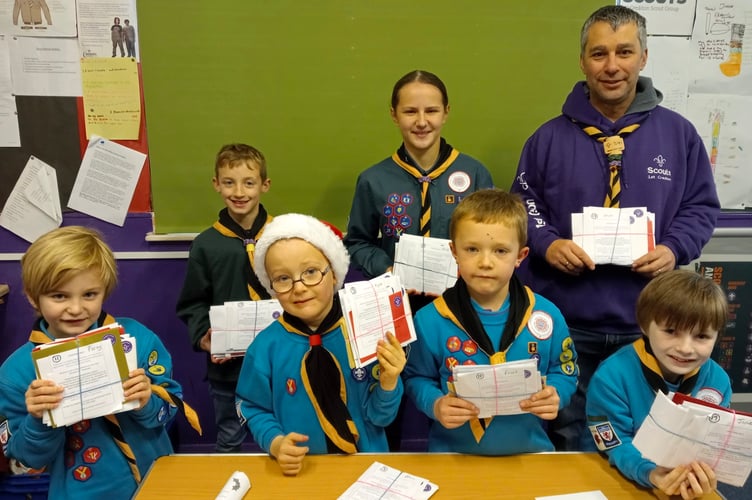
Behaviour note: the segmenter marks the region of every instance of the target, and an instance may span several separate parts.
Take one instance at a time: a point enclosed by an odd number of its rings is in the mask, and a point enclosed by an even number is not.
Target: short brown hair
[[[520,247],[525,247],[527,240],[527,227],[528,215],[524,205],[518,195],[495,188],[488,188],[479,190],[469,195],[460,202],[452,214],[449,227],[450,239],[454,241],[458,224],[465,219],[480,223],[502,223],[516,230]]]
[[[262,181],[267,181],[267,169],[265,157],[260,151],[250,145],[239,143],[223,145],[217,154],[215,162],[215,177],[219,177],[219,169],[226,166],[232,168],[243,165],[252,168],[254,164],[258,166],[260,176]]]
[[[105,298],[108,297],[117,284],[117,268],[113,253],[97,231],[81,226],[68,226],[53,230],[43,235],[31,244],[21,260],[23,287],[27,296],[37,304],[41,296],[60,287],[78,274],[92,269],[96,270],[105,288]]]
[[[638,297],[636,309],[637,322],[643,331],[647,332],[652,321],[675,328],[690,330],[698,326],[701,331],[711,328],[721,333],[725,328],[728,317],[728,306],[724,292],[713,280],[688,270],[672,270],[656,277],[649,282]]]

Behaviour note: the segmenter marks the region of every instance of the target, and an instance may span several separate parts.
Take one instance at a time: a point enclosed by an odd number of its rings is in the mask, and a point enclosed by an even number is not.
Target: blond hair
[[[687,270],[673,270],[660,275],[650,281],[642,291],[637,301],[636,312],[637,321],[642,331],[647,332],[652,321],[678,329],[689,330],[699,327],[701,332],[710,328],[720,333],[724,330],[728,317],[728,306],[724,292],[713,280]]]
[[[496,188],[480,189],[462,200],[455,209],[451,217],[449,231],[451,241],[455,240],[457,228],[460,222],[464,220],[470,220],[474,222],[487,224],[494,223],[502,223],[516,231],[520,247],[525,247],[527,240],[527,229],[528,215],[524,205],[517,194],[509,193]]]
[[[117,284],[117,268],[113,253],[97,231],[81,226],[67,226],[50,231],[31,244],[21,260],[23,286],[26,294],[34,303],[38,303],[40,297],[62,286],[80,273],[91,270],[96,271],[105,289],[105,298],[107,298]]]

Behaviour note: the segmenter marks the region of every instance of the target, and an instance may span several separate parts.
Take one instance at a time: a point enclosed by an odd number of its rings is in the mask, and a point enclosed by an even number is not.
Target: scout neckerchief
[[[453,148],[442,138],[440,144],[439,156],[436,163],[432,169],[427,172],[415,163],[408,153],[404,143],[392,157],[394,162],[418,180],[421,186],[421,200],[420,223],[419,230],[421,236],[429,237],[431,228],[431,198],[429,189],[429,185],[437,178],[448,169],[460,153]]]
[[[120,426],[117,415],[111,414],[104,416],[103,420],[115,443],[123,454],[137,483],[141,482],[141,476],[133,450],[127,442]],[[181,410],[192,427],[201,435],[202,431],[196,412],[180,398],[169,392],[164,387],[151,383],[152,392],[169,404]],[[29,340],[36,345],[48,343],[54,341],[43,330],[43,318],[38,318],[32,331]],[[102,311],[96,323],[91,326],[112,324],[116,322],[114,317]]]
[[[249,265],[244,270],[248,287],[249,295],[252,300],[270,299],[271,297],[264,287],[259,282],[253,267],[255,248],[256,243],[261,236],[265,225],[272,220],[272,216],[268,215],[263,205],[259,205],[259,212],[250,229],[246,231],[230,217],[227,207],[219,212],[219,220],[214,223],[213,227],[224,236],[241,239],[244,243],[249,259]]]
[[[494,347],[473,305],[465,281],[460,277],[454,286],[448,289],[434,303],[440,315],[450,320],[467,333],[478,346],[489,358],[491,364],[498,364],[506,362],[506,353],[513,342],[525,327],[533,310],[535,299],[531,290],[523,285],[516,275],[512,275],[509,284],[509,314],[498,348]],[[490,417],[480,420],[476,418],[470,420],[470,426],[476,441],[480,442],[486,429],[494,417]]]
[[[648,340],[645,336],[632,343],[640,361],[643,373],[649,384],[656,394],[659,391],[668,394],[669,390],[657,361],[653,353]],[[689,395],[694,388],[698,378],[700,367],[699,367],[683,377],[678,386],[677,392]]]
[[[316,332],[312,331],[302,320],[285,312],[280,321],[287,331],[308,337],[310,349],[305,355],[301,363],[301,377],[307,394],[314,408],[322,429],[326,433],[327,453],[356,453],[359,434],[347,407],[347,398],[345,382],[340,365],[334,357],[322,344],[322,336],[344,326],[344,322],[338,296],[335,294],[332,308],[322,322]]]
[[[580,122],[576,122],[586,134],[603,144],[604,152],[607,158],[610,175],[607,193],[604,202],[604,207],[611,208],[619,208],[621,191],[621,180],[622,160],[623,152],[625,148],[624,136],[635,131],[641,124],[635,123],[622,128],[618,131],[616,135],[608,136],[595,126],[590,126]]]

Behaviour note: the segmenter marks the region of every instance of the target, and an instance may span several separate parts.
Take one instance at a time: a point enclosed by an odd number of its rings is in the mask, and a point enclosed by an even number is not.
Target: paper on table
[[[719,481],[736,486],[743,486],[752,469],[752,417],[736,413],[730,410],[685,403],[678,405],[671,401],[667,395],[658,392],[649,413],[633,439],[633,445],[641,452],[643,456],[659,465],[671,468],[697,460],[705,462],[712,467]]]
[[[348,341],[352,365],[359,368],[376,360],[376,352],[378,340],[385,338],[387,332],[391,332],[403,346],[417,339],[409,303],[405,295],[399,277],[386,273],[371,280],[347,283],[339,292],[340,301],[347,327]]]
[[[457,396],[471,402],[480,409],[479,418],[485,418],[497,415],[510,415],[528,413],[519,407],[519,402],[542,389],[541,373],[538,371],[536,359],[526,359],[493,365],[458,365],[453,368],[453,387]]]
[[[404,287],[409,290],[413,289],[423,292],[439,295],[456,282],[457,276],[457,266],[449,246],[449,240],[438,238],[428,238],[403,233],[395,247],[395,261],[393,269],[394,274],[399,276]]]
[[[35,157],[31,156],[12,191],[0,215],[0,225],[28,241],[33,242],[41,235],[60,226],[63,220],[60,202],[56,172],[54,168]]]
[[[211,355],[216,356],[224,356],[229,357],[244,356],[247,349],[258,333],[282,315],[283,310],[278,300],[270,299],[271,300],[247,301],[234,301],[226,302],[222,305],[211,306],[209,312],[212,331],[211,340]]]
[[[539,497],[535,497],[535,500],[607,500],[607,498],[602,492],[598,490],[582,492],[568,494],[556,495]]]
[[[123,225],[146,155],[140,152],[94,135],[89,142],[68,203],[68,207],[119,226]]]
[[[422,500],[430,498],[438,489],[437,485],[425,479],[401,471],[378,462],[374,462],[337,500],[370,500],[374,499],[391,500],[403,500],[407,499]]]

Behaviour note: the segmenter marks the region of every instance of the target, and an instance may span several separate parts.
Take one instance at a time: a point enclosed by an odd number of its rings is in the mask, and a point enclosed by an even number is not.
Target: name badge
[[[611,136],[605,139],[604,143],[604,150],[607,155],[616,154],[620,154],[624,151],[625,147],[624,141],[621,136],[615,135],[617,136]]]

